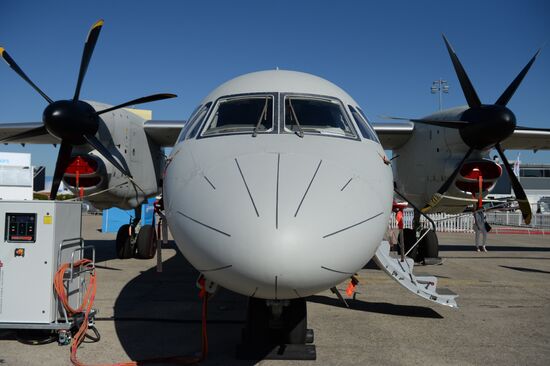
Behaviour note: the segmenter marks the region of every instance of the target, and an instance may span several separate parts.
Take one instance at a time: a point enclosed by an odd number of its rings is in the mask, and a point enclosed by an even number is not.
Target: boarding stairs
[[[400,256],[390,252],[390,246],[388,241],[382,241],[375,254],[373,259],[382,270],[402,286],[411,292],[427,300],[443,305],[455,308],[458,307],[455,299],[459,296],[447,288],[437,289],[437,277],[429,275],[413,275],[414,260],[407,257],[402,261]]]

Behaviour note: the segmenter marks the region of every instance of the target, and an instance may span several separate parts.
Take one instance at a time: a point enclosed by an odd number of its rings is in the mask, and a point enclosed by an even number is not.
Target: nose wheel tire
[[[151,225],[143,225],[139,231],[136,243],[137,250],[136,257],[142,259],[150,259],[154,258],[156,252],[157,246],[157,238],[155,228]]]
[[[125,259],[132,258],[134,250],[132,246],[131,239],[129,232],[130,224],[125,224],[120,227],[117,233],[116,242],[116,254],[119,259]]]

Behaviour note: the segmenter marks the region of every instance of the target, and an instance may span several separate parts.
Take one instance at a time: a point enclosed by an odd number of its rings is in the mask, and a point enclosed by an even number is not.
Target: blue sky
[[[492,104],[540,46],[550,39],[550,1],[534,1],[323,1],[149,1],[1,0],[0,5],[0,46],[4,47],[30,77],[53,99],[70,98],[73,94],[84,41],[90,26],[98,19],[104,19],[105,23],[82,89],[81,98],[116,104],[138,97],[159,92],[172,92],[180,96],[176,99],[148,104],[155,119],[186,119],[198,102],[211,90],[224,81],[247,72],[277,68],[303,71],[323,77],[339,85],[356,99],[373,121],[382,121],[380,115],[421,117],[438,109],[437,96],[430,94],[431,82],[441,77],[449,81],[450,94],[444,96],[443,107],[461,105],[465,102],[441,36],[444,32],[453,45],[483,102]],[[549,117],[545,109],[550,101],[550,50],[546,46],[508,106],[515,112],[519,125],[550,128]],[[45,101],[3,63],[0,67],[0,122],[40,121]],[[1,146],[2,151],[20,151],[33,152],[33,165],[46,165],[50,176],[58,150],[50,146]],[[522,162],[550,162],[550,152],[521,152]],[[507,152],[508,157],[514,160],[518,152]]]

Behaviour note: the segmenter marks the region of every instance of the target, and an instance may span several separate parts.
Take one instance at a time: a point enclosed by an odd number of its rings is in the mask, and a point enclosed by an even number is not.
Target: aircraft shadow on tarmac
[[[550,274],[550,271],[546,271],[532,268],[521,267],[517,267],[511,266],[500,265],[500,267],[504,268],[518,271],[523,272],[533,273]]]
[[[157,273],[155,267],[143,272],[125,285],[114,304],[114,318],[98,318],[98,328],[102,321],[114,321],[115,331],[120,342],[125,351],[132,360],[141,360],[160,357],[191,356],[200,354],[201,346],[201,313],[202,301],[198,296],[199,290],[196,286],[197,272],[187,261],[171,241],[167,246],[178,253],[173,257],[163,262],[163,273]],[[254,364],[259,360],[245,361],[236,361],[235,356],[236,347],[240,340],[246,314],[247,298],[229,291],[221,289],[208,302],[208,338],[209,350],[208,358],[200,364],[217,364],[250,365]]]
[[[383,302],[371,302],[351,299],[347,301],[350,310],[362,311],[367,312],[382,314],[401,316],[426,318],[439,319],[444,318],[439,313],[428,307],[392,304]],[[308,302],[312,302],[322,304],[338,307],[346,308],[344,304],[338,299],[320,295],[315,295],[307,298]]]

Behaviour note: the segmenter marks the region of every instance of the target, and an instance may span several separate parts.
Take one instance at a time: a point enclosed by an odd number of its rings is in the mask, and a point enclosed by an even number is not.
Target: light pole
[[[432,83],[431,89],[431,93],[433,94],[438,93],[439,95],[439,110],[442,110],[442,93],[448,93],[449,91],[449,87],[447,81],[440,78]]]

